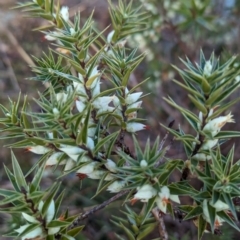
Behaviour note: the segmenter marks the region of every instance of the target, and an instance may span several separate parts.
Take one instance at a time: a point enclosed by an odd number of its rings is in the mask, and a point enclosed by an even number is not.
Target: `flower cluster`
[[[220,116],[216,118],[212,119],[206,123],[202,130],[206,135],[204,141],[204,142],[201,147],[200,151],[203,150],[210,150],[215,147],[218,143],[218,138],[215,138],[215,137],[220,131],[223,126],[227,123],[234,123],[233,115],[230,112],[228,115],[224,116]],[[210,156],[204,153],[199,152],[193,156],[193,160],[194,159],[202,161],[209,160],[212,158]],[[203,119],[203,115],[202,112],[201,113],[200,111],[199,118],[202,123]],[[209,112],[208,117],[209,117],[213,114],[213,110],[212,108]],[[197,143],[194,143],[194,147],[196,144]],[[199,124],[199,128],[201,127]]]
[[[122,118],[122,121],[126,121],[126,131],[132,133],[143,130],[147,128],[144,124],[134,121],[137,117],[137,112],[141,107],[142,101],[139,101],[140,98],[142,94],[142,92],[131,93],[126,87],[123,92],[123,96],[115,96],[113,100],[113,103],[116,110],[116,114],[121,118]]]

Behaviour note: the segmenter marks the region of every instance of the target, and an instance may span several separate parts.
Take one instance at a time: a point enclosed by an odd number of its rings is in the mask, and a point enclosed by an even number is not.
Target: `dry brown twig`
[[[104,208],[116,200],[129,192],[131,190],[125,190],[120,192],[111,198],[96,206],[89,210],[84,213],[80,214],[73,222],[69,228],[69,230],[74,228],[78,226],[82,220],[86,219],[88,216],[94,213],[99,210]]]
[[[159,235],[162,240],[168,240],[168,234],[166,230],[165,224],[163,218],[163,216],[160,211],[156,208],[155,207],[152,211],[152,213],[154,217],[158,223],[158,227]]]

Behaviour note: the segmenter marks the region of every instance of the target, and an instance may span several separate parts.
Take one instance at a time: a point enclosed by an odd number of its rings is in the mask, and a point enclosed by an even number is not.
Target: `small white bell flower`
[[[39,221],[34,217],[27,214],[23,212],[22,213],[23,216],[28,222],[33,223],[39,223]]]
[[[61,104],[63,104],[67,101],[68,95],[62,92],[61,93],[57,93],[56,96],[57,103],[58,102]]]
[[[209,121],[204,127],[203,130],[205,132],[211,132],[212,136],[214,137],[221,129],[226,123],[233,123],[235,122],[233,118],[232,119],[233,115],[232,116],[230,112],[227,116],[221,116]]]
[[[56,117],[59,116],[60,112],[59,112],[58,108],[54,107],[52,111],[53,111],[53,113]]]
[[[125,100],[126,104],[129,105],[134,103],[138,101],[138,100],[142,94],[142,92],[138,92],[136,93],[128,94]]]
[[[76,107],[79,113],[83,112],[84,108],[85,110],[86,104],[81,101],[76,100]]]
[[[98,116],[103,113],[113,113],[114,111],[114,114],[116,109],[113,107],[107,106],[104,108],[102,108],[97,111],[97,116]]]
[[[143,160],[140,161],[140,164],[141,168],[146,168],[148,165],[147,161],[143,159]]]
[[[164,213],[166,213],[167,208],[167,204],[169,204],[171,200],[177,203],[181,203],[180,202],[178,195],[171,195],[170,192],[169,188],[167,186],[163,186],[161,189],[161,190],[158,194],[158,196],[156,200],[156,203],[159,209]]]
[[[74,28],[70,28],[70,32],[71,36],[73,36],[77,33],[76,32]]]
[[[199,119],[201,123],[197,122],[198,129],[201,130],[201,126],[203,121],[203,114],[200,110],[199,115]]]
[[[83,150],[83,149],[76,146],[64,145],[65,146],[61,146],[59,149],[64,152],[68,155],[70,154],[71,155],[75,155],[83,153],[85,150]]]
[[[236,83],[240,82],[240,75],[238,75],[237,77],[236,75],[235,81]]]
[[[92,90],[92,96],[93,98],[100,94],[100,86],[101,84],[100,79],[95,79],[96,83]]]
[[[93,172],[95,167],[97,163],[98,162],[91,162],[81,167],[77,170],[77,173],[88,174]]]
[[[41,227],[38,227],[36,228],[30,232],[29,232],[20,238],[23,240],[35,239],[35,238],[39,237],[43,237],[43,231]],[[24,232],[30,225],[31,227],[31,224],[26,224],[15,230],[17,232],[20,234]]]
[[[93,139],[89,137],[87,137],[87,141],[86,146],[89,148],[87,149],[93,150],[95,146]]]
[[[73,82],[73,86],[77,93],[81,95],[87,96],[86,90],[84,84],[81,82]]]
[[[213,139],[215,140],[208,140],[202,145],[201,149],[204,150],[209,150],[213,148],[213,147],[217,145],[218,141],[218,139]]]
[[[87,133],[88,137],[94,138],[93,137],[95,136],[96,131],[96,127],[89,127]]]
[[[55,214],[55,203],[53,199],[50,203],[50,205],[48,207],[45,218],[47,226],[53,219]],[[60,227],[51,227],[49,229],[48,227],[48,232],[49,236],[51,234],[56,234],[58,231],[59,233]],[[44,203],[45,202],[41,201],[40,202],[38,207],[39,211],[43,211],[42,210]]]
[[[49,41],[53,41],[57,40],[57,38],[49,34],[46,34],[44,37],[45,39]]]
[[[139,102],[136,102],[128,106],[127,109],[131,109],[140,108],[142,103],[142,101],[137,101]]]
[[[76,162],[74,161],[70,158],[67,160],[66,159],[66,164],[64,170],[64,172],[66,172],[72,169],[76,166]]]
[[[110,32],[107,37],[107,42],[110,43],[111,43],[113,35],[114,35],[115,31],[114,30]]]
[[[101,170],[95,170],[92,172],[87,174],[87,176],[91,179],[101,179],[106,172],[107,171]]]
[[[104,179],[106,181],[111,181],[116,178],[115,177],[113,174],[109,173],[108,173]]]
[[[210,201],[210,205],[214,207],[216,210],[216,212],[226,210],[230,209],[229,208],[229,206],[227,204],[220,200],[217,200],[214,205],[212,201]]]
[[[76,162],[80,159],[79,158],[80,154],[68,154],[68,158],[69,157]]]
[[[199,153],[195,154],[193,157],[192,155],[192,159],[196,160],[201,161],[211,160],[211,156],[209,155],[207,155],[203,153]]]
[[[103,97],[98,97],[98,98],[94,100],[92,104],[94,108],[103,110],[107,109],[108,105],[112,100],[113,102],[114,96],[109,96],[111,97],[105,96]]]
[[[53,132],[48,132],[47,134],[49,139],[53,139],[54,137]]]
[[[78,77],[81,83],[84,84],[85,83],[84,78],[84,76],[82,74],[78,73]]]
[[[46,222],[47,224],[51,221],[52,221],[55,214],[55,205],[54,200],[52,200],[47,210],[45,220],[46,218]]]
[[[89,74],[89,78],[91,78],[99,74],[99,72],[98,67],[100,66],[95,66],[92,70],[90,76]],[[92,84],[91,87],[92,88],[94,88],[96,84],[96,79],[95,79]]]
[[[112,193],[115,193],[120,192],[125,185],[125,182],[123,181],[114,181],[113,183],[108,186],[107,190]]]
[[[210,223],[210,217],[207,204],[207,200],[204,200],[203,203],[203,217],[206,221]],[[216,214],[214,225],[215,228],[219,228],[222,224],[225,221],[217,215]],[[219,210],[218,211],[227,210],[226,205],[225,207],[225,203],[223,204],[222,204],[223,202],[219,200],[220,202],[217,201],[214,205],[211,204],[211,201],[210,204],[210,205],[214,206],[220,206]],[[215,209],[217,210],[217,208]],[[215,205],[216,204],[218,205]]]
[[[138,190],[136,194],[135,194],[133,199],[130,201],[133,203],[137,200],[141,200],[145,202],[146,202],[153,197],[157,195],[157,193],[156,189],[149,184],[146,184],[142,186],[143,187],[138,188]]]
[[[113,102],[114,107],[118,108],[118,109],[122,110],[121,104],[119,98],[118,97],[114,95]]]
[[[208,77],[209,76],[210,76],[212,71],[212,67],[213,67],[210,60],[209,60],[207,61],[206,61],[203,71],[204,75]]]
[[[66,6],[62,6],[61,11],[60,9],[60,14],[63,19],[67,22],[69,21],[69,8]]]
[[[212,108],[211,108],[208,114],[208,117],[212,116],[213,113],[216,107]]]
[[[27,151],[34,152],[32,153],[39,154],[44,154],[50,151],[51,149],[46,147],[37,145],[38,146],[33,146],[27,147]]]
[[[106,163],[104,164],[107,169],[112,172],[115,173],[117,172],[116,167],[117,169],[117,166],[115,162],[110,159],[107,159]]]
[[[131,123],[127,123],[126,129],[128,133],[129,132],[132,133],[143,130],[147,128],[147,126],[141,123],[133,122],[129,122]]]
[[[46,162],[46,166],[52,166],[58,164],[58,163],[61,165],[65,164],[65,161],[62,161],[59,163],[59,160],[63,154],[62,152],[56,152],[54,153],[50,156]]]

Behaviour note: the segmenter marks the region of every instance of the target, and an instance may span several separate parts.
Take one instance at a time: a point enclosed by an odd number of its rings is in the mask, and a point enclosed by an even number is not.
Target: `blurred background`
[[[128,43],[129,47],[139,46],[139,53],[146,52],[145,60],[130,78],[130,85],[134,85],[148,77],[151,79],[141,87],[142,92],[151,94],[144,99],[143,110],[138,114],[145,119],[151,129],[137,135],[144,145],[146,138],[150,136],[153,142],[157,135],[164,136],[165,130],[159,126],[159,122],[167,125],[174,119],[176,129],[180,123],[185,132],[191,132],[189,125],[185,122],[180,113],[163,101],[162,97],[169,95],[180,105],[198,114],[189,100],[186,93],[182,89],[172,82],[173,79],[181,80],[170,64],[176,65],[180,68],[184,67],[179,58],[188,57],[191,61],[198,62],[200,49],[202,49],[207,59],[213,51],[223,63],[230,55],[239,55],[240,47],[240,0],[133,0],[136,5],[143,4],[143,9],[149,13],[149,17],[146,30],[129,38]],[[29,66],[34,64],[32,55],[39,57],[51,46],[42,33],[31,30],[45,23],[43,19],[24,18],[24,13],[10,9],[18,3],[14,0],[0,0],[0,104],[8,106],[8,98],[17,99],[20,91],[31,99],[38,96],[36,92],[44,90],[42,83],[26,80],[33,75]],[[113,195],[106,193],[91,199],[96,188],[94,181],[85,179],[81,184],[78,178],[72,175],[63,179],[63,188],[67,187],[66,197],[63,208],[68,208],[71,214],[76,214],[94,205],[102,202]],[[91,216],[84,222],[85,226],[82,236],[77,239],[93,239],[97,240],[110,239],[116,239],[114,232],[120,233],[110,221],[111,215],[119,212],[120,201],[116,201],[105,209]],[[60,4],[69,6],[71,19],[76,11],[80,11],[82,19],[87,18],[94,8],[94,16],[96,27],[102,30],[110,24],[107,0],[62,0]],[[171,239],[193,240],[197,239],[196,229],[192,222],[181,223],[166,216],[167,229]],[[9,142],[0,140],[0,188],[12,189],[3,171],[3,164],[10,166],[10,149],[1,147]],[[15,149],[14,151],[24,171],[28,170],[33,163],[38,160],[37,156],[20,149]],[[239,239],[240,234],[226,226],[222,226],[222,236],[205,235],[203,239]],[[178,158],[185,158],[182,145],[175,141],[167,156]],[[226,125],[232,130],[240,130],[239,112],[240,104],[236,104],[231,110],[237,123]],[[48,168],[43,184],[43,188],[51,185],[57,172],[52,173]],[[3,232],[10,223],[7,215],[0,214],[0,232]],[[222,146],[224,153],[232,146],[233,140]],[[240,159],[240,152],[236,147],[235,158]],[[239,89],[231,98],[240,97]],[[147,239],[158,237],[154,234]],[[235,139],[236,146],[238,146],[239,140]],[[33,109],[37,108],[33,103]],[[178,178],[177,174],[172,178]]]

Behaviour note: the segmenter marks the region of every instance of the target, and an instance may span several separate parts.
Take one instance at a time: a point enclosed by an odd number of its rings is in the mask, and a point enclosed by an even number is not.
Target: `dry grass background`
[[[0,103],[6,106],[8,105],[8,98],[17,99],[19,91],[28,95],[30,99],[37,96],[37,90],[41,91],[45,88],[41,83],[25,80],[32,75],[29,65],[34,65],[31,55],[39,57],[48,49],[48,42],[44,41],[42,33],[32,31],[31,29],[39,26],[43,20],[39,19],[23,18],[23,14],[17,10],[8,9],[15,5],[17,1],[13,0],[4,1],[0,0]],[[154,138],[157,134],[164,135],[164,130],[160,128],[159,122],[167,124],[173,119],[184,128],[186,132],[190,130],[188,125],[184,122],[180,114],[167,105],[162,99],[163,96],[171,95],[177,102],[186,107],[192,107],[189,102],[186,95],[181,89],[171,82],[170,67],[170,63],[181,65],[176,55],[183,57],[186,55],[191,59],[197,61],[200,46],[202,47],[208,57],[214,48],[218,55],[224,48],[233,53],[239,53],[239,38],[232,39],[229,43],[223,43],[216,46],[213,41],[209,41],[203,39],[195,43],[188,44],[179,40],[179,37],[175,31],[168,27],[163,27],[161,30],[162,37],[159,43],[159,55],[157,60],[161,71],[161,76],[158,80],[161,84],[156,85],[152,95],[145,101],[144,106],[143,117],[147,119],[147,123],[151,128],[150,132],[138,134],[145,140],[148,135]],[[68,197],[63,207],[69,208],[71,213],[78,213],[82,208],[86,209],[90,206],[101,202],[111,194],[100,196],[93,200],[89,200],[93,193],[94,189],[93,182],[89,181],[84,182],[82,186],[74,176],[70,176],[67,178],[63,179],[63,185],[69,188],[67,195]],[[102,211],[89,218],[86,222],[86,227],[84,233],[86,237],[78,239],[115,239],[109,220],[112,213],[119,209],[119,202],[116,202],[105,211]],[[110,19],[108,13],[106,0],[65,0],[60,3],[67,4],[70,8],[70,15],[73,16],[76,11],[80,9],[83,18],[88,16],[94,7],[95,11],[94,16],[97,26],[102,29],[109,25]],[[195,239],[196,230],[192,223],[187,222],[181,224],[166,217],[167,226],[173,236],[177,239]],[[10,166],[10,150],[1,146],[7,143],[0,140],[0,187],[7,188],[11,188],[3,172],[3,164]],[[13,150],[25,170],[36,160],[36,156],[26,153],[22,149]],[[147,63],[143,63],[132,77],[132,83],[143,80],[146,76]],[[179,157],[183,155],[183,150],[179,143],[174,143],[168,155]],[[238,103],[232,111],[235,117],[237,123],[229,127],[240,130],[239,105]],[[2,230],[6,228],[8,218],[4,215],[0,215],[0,229]],[[51,184],[53,180],[54,175],[49,171],[43,184],[47,186]],[[168,52],[161,51],[169,42],[174,45]],[[239,29],[240,24],[237,19],[237,35],[239,37]],[[234,38],[235,34],[229,31],[230,37]],[[206,236],[206,239],[219,239],[214,237]],[[240,151],[237,150],[236,154],[238,159],[240,156]],[[239,96],[239,90],[232,98]],[[187,231],[189,233],[186,237],[182,238]],[[227,150],[231,144],[223,147]],[[236,146],[240,142],[236,140]],[[223,230],[227,233],[230,230]],[[239,235],[235,235],[237,240]],[[148,87],[145,91],[149,91]]]

